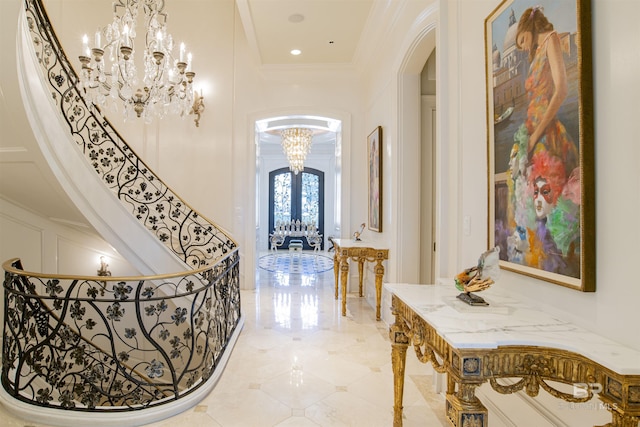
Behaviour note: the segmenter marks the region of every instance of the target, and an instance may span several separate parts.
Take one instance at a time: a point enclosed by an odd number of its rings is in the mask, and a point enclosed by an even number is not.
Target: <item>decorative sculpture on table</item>
[[[361,241],[360,237],[364,229],[366,224],[364,223],[362,223],[359,230],[354,232],[353,235],[354,241]]]
[[[456,297],[470,305],[490,305],[482,298],[472,293],[486,290],[493,284],[499,275],[500,271],[499,264],[499,254],[500,248],[496,246],[480,255],[477,266],[471,267],[464,270],[455,277],[455,285],[458,290],[463,292]]]

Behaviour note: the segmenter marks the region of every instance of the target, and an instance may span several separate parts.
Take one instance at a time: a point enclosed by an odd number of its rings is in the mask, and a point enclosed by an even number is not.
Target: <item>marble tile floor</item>
[[[197,405],[181,414],[146,426],[151,427],[210,427],[225,426],[251,427],[274,426],[282,427],[351,426],[375,427],[393,425],[393,378],[387,324],[375,321],[375,310],[363,299],[352,293],[348,296],[347,317],[340,316],[340,302],[334,299],[334,280],[332,271],[313,275],[285,274],[256,269],[256,290],[242,291],[241,297],[245,324],[225,371],[212,393]],[[404,399],[404,426],[446,426],[443,395],[433,392],[432,369],[408,352]],[[14,418],[0,406],[0,424],[7,427],[45,427]]]

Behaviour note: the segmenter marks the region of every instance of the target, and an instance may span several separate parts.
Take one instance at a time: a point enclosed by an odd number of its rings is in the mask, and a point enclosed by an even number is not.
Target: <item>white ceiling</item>
[[[361,38],[371,12],[373,0],[238,0],[237,3],[244,29],[250,44],[256,52],[262,65],[338,64],[353,64]],[[303,52],[296,57],[290,54],[291,49],[298,49]]]

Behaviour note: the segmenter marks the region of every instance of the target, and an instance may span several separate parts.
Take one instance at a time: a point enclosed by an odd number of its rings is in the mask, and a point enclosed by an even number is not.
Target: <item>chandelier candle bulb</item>
[[[304,169],[304,162],[311,146],[313,133],[312,129],[298,128],[289,128],[283,130],[281,133],[283,150],[289,162],[290,170],[297,174]]]
[[[185,44],[183,43],[180,44],[180,49],[179,60],[180,62],[184,62],[185,46]]]
[[[129,47],[130,46],[129,29],[128,25],[125,24],[123,31],[123,35],[124,37],[123,42],[123,46]]]
[[[101,37],[100,30],[97,30],[95,34],[95,41],[94,39],[95,44],[94,47],[100,49],[101,47]]]

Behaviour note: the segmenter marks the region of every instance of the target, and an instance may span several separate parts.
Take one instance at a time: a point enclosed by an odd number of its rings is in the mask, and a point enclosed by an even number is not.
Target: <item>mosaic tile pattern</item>
[[[287,274],[315,274],[324,272],[333,269],[333,258],[323,255],[310,253],[300,252],[280,251],[279,253],[265,255],[259,258],[258,264],[260,268],[270,272],[277,272]]]

